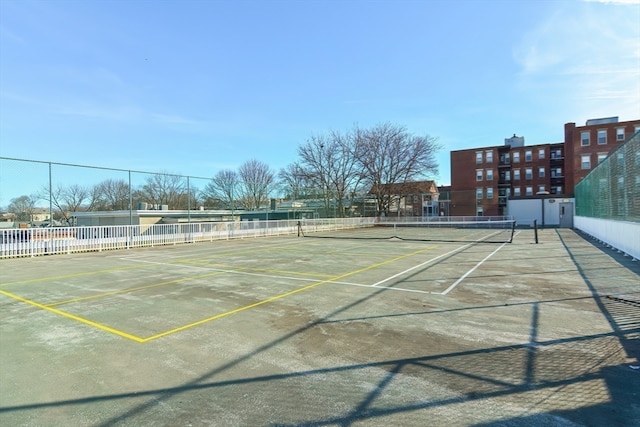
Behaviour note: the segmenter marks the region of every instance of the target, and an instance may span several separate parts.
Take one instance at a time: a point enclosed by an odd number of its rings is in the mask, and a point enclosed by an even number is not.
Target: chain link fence
[[[197,210],[206,206],[220,208],[219,202],[207,196],[206,187],[211,178],[188,176],[166,173],[157,173],[49,162],[0,157],[0,207],[4,221],[34,226],[72,226],[75,213],[80,212],[142,210]]]
[[[324,196],[320,190],[309,191],[306,197],[298,198],[269,199],[256,211],[246,211],[240,196],[232,202],[220,198],[212,188],[212,178],[191,176],[160,172],[158,173],[82,165],[0,157],[0,228],[66,226],[87,225],[78,223],[78,218],[97,212],[118,212],[119,216],[110,223],[104,217],[99,223],[106,225],[134,225],[134,211],[183,211],[180,221],[189,222],[220,220],[237,220],[242,212],[245,220],[272,219],[359,217],[376,216],[376,200],[367,194],[354,194],[340,204],[334,197]],[[204,219],[203,213],[213,211],[228,211],[228,215],[220,214],[213,218]],[[129,211],[128,220],[121,213]],[[274,186],[272,193],[278,192],[278,187]],[[88,225],[98,225],[94,222]]]
[[[576,215],[580,216],[623,221],[640,222],[640,132],[636,132],[632,137],[612,152],[585,177],[575,186]]]

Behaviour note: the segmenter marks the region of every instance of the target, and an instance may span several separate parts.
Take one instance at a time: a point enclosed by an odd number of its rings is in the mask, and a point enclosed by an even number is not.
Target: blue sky
[[[514,133],[525,136],[527,145],[562,141],[564,122],[583,124],[589,118],[619,116],[621,121],[640,118],[640,1],[513,1],[509,0],[389,1],[28,1],[0,0],[0,156],[207,177],[226,167],[234,169],[250,158],[262,160],[276,171],[297,159],[296,149],[312,135],[334,130],[347,131],[357,124],[365,127],[386,121],[405,126],[413,134],[437,136],[441,144],[439,184],[450,184],[449,151],[498,144]],[[0,206],[8,204],[10,177],[0,172]]]

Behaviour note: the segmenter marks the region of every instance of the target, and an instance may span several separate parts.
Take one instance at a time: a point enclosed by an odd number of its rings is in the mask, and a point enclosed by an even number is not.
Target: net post
[[[534,227],[534,231],[535,243],[538,244],[538,234],[537,219],[534,219],[533,223]]]
[[[303,236],[302,232],[301,223],[300,221],[297,221],[297,236],[299,237]]]
[[[516,221],[514,220],[512,220],[511,223],[510,237],[509,238],[508,243],[512,243],[515,232]]]

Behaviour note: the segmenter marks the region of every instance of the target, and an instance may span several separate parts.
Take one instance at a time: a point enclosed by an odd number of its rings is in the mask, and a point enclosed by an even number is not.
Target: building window
[[[485,153],[485,158],[487,163],[492,163],[493,161],[493,151],[491,150],[487,150]]]
[[[486,180],[488,181],[492,181],[493,179],[493,170],[491,169],[487,169],[486,172]]]
[[[481,151],[477,151],[476,154],[476,164],[481,164],[482,162],[482,153]]]
[[[477,169],[476,172],[476,180],[478,181],[482,181],[483,179],[483,170],[481,169]]]
[[[493,190],[495,190],[491,187],[488,187],[486,190],[486,198],[489,199],[493,199]]]
[[[590,144],[590,132],[586,131],[588,132],[581,132],[581,146],[589,146]]]
[[[562,151],[561,149],[557,149],[551,152],[551,159],[562,159]]]
[[[514,196],[517,197],[521,196],[521,188],[519,187],[515,187],[513,188],[514,194]]]
[[[597,131],[598,143],[599,145],[603,145],[607,143],[607,134],[606,130],[599,130]]]
[[[515,180],[520,180],[520,169],[515,169],[513,172],[514,181]]]
[[[513,152],[513,162],[515,163],[519,163],[520,161],[520,152],[516,151],[517,152]]]
[[[539,167],[539,178],[544,178],[545,176],[545,167]]]
[[[525,153],[525,161],[528,162],[532,161],[532,150],[526,150]]]
[[[510,171],[505,171],[505,179],[506,181],[510,181],[511,179],[511,175]]]
[[[582,155],[581,158],[581,167],[583,170],[587,170],[591,168],[591,164],[590,155]]]
[[[598,153],[598,163],[601,163],[603,161],[607,158],[607,153]]]
[[[546,190],[546,189],[545,185],[538,185],[538,192],[545,192]]]
[[[533,178],[532,169],[533,168],[526,168],[525,171],[525,179],[527,180],[531,180]]]
[[[483,189],[481,188],[477,188],[476,191],[476,199],[482,199],[483,197]]]
[[[528,196],[532,196],[533,194],[533,187],[531,186],[526,186],[525,191],[525,195]]]
[[[552,169],[551,174],[551,178],[561,178],[562,176],[562,168],[554,168],[556,169]]]
[[[625,138],[625,133],[624,128],[620,128],[616,129],[616,137],[617,141],[623,141]]]
[[[538,158],[540,159],[544,159],[545,157],[545,150],[544,148],[540,148],[538,151]]]
[[[563,192],[563,187],[561,186],[557,186],[556,189],[556,194],[562,194]]]

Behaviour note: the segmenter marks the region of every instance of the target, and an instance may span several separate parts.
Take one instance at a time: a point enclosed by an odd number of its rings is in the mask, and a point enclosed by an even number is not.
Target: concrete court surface
[[[0,261],[0,426],[337,426],[633,426],[640,421],[640,265],[567,229],[541,229],[539,244],[534,244],[532,230],[520,230],[511,245],[279,237],[4,260]]]

